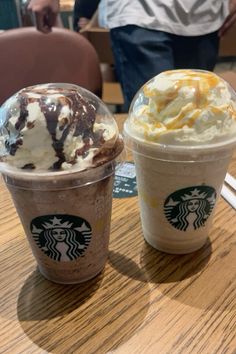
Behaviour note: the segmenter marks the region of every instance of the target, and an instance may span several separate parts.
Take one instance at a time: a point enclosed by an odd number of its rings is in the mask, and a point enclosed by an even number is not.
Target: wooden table
[[[236,216],[235,212],[222,198],[218,204],[209,242],[200,250],[192,254],[181,256],[168,255],[158,252],[145,243],[142,236],[137,198],[121,199],[114,199],[109,260],[103,273],[96,278],[83,284],[74,286],[64,286],[52,283],[44,279],[38,271],[19,220],[6,188],[1,183],[0,250],[0,266],[1,270],[0,281],[1,302],[0,311],[0,352],[6,354],[56,353],[61,354],[82,353],[148,354],[171,353],[236,353]],[[236,158],[229,169],[236,177]]]

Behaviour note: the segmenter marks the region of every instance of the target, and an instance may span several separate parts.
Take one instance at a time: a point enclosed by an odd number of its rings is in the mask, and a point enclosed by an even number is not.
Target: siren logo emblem
[[[214,207],[216,199],[216,192],[214,188],[207,186],[195,186],[179,190],[171,194],[166,200],[164,204],[164,212],[167,219],[172,226],[182,231],[191,230],[195,230],[203,226],[207,220],[211,213]]]
[[[30,227],[33,238],[38,246],[47,256],[56,261],[66,262],[75,260],[76,259],[84,254],[91,240],[92,232],[91,227],[87,221],[77,216],[65,215],[47,215],[38,217],[32,220]]]

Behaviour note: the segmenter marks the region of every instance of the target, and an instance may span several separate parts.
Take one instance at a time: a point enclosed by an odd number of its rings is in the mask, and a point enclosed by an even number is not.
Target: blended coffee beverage
[[[155,248],[168,253],[181,254],[192,252],[203,246],[207,240],[212,222],[215,205],[219,197],[226,172],[236,144],[236,117],[235,94],[231,87],[223,80],[213,73],[195,70],[174,70],[161,73],[144,85],[136,95],[131,106],[128,119],[125,123],[124,132],[127,145],[133,152],[135,163],[143,233],[146,241]]]
[[[34,86],[21,90],[4,104],[0,111],[0,148],[1,156],[0,169],[6,184],[10,192],[41,273],[50,280],[61,283],[76,283],[85,281],[97,275],[104,267],[107,259],[110,228],[113,182],[116,160],[123,148],[123,141],[119,135],[117,126],[115,121],[103,103],[95,96],[86,90],[74,85],[64,84],[49,84]]]

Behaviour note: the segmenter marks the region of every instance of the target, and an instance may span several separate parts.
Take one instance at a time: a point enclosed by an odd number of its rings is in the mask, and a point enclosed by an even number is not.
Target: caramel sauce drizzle
[[[192,103],[187,104],[173,120],[164,126],[169,130],[178,129],[184,126],[192,127],[199,116],[202,110],[206,108],[209,104],[207,97],[212,89],[217,86],[220,80],[215,74],[206,72],[195,72],[191,70],[177,70],[175,71],[168,71],[164,74],[169,75],[173,75],[174,72],[184,74],[186,75],[186,77],[175,80],[175,90],[166,94],[164,98],[161,94],[158,96],[158,90],[154,91],[149,89],[148,87],[144,87],[144,93],[147,97],[152,98],[157,97],[157,99],[155,103],[158,114],[167,107],[179,94],[180,89],[184,87],[188,87],[194,91],[194,99]],[[212,106],[208,108],[215,114],[219,114],[222,112],[220,108],[214,107]],[[184,119],[188,113],[190,113],[195,110],[194,114],[190,117],[188,117],[184,122]],[[157,123],[155,128],[159,127]],[[234,111],[232,107],[231,106],[231,111]],[[163,124],[159,123],[162,128]],[[233,117],[235,117],[235,112],[234,112]],[[228,109],[229,107],[225,108]]]

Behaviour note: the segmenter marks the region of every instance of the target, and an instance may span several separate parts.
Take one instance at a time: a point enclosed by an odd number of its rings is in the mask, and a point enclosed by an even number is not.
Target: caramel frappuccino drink
[[[86,90],[74,85],[62,84],[49,84],[30,87],[22,90],[12,97],[0,109],[0,128],[1,134],[0,141],[1,157],[0,168],[15,205],[34,255],[37,261],[40,272],[50,280],[61,283],[76,283],[85,281],[97,275],[104,267],[107,259],[110,228],[113,180],[116,161],[123,148],[123,144],[115,121],[103,103],[95,96]]]
[[[154,78],[144,85],[134,98],[124,129],[125,138],[127,145],[133,152],[136,168],[142,227],[145,240],[155,248],[164,252],[180,254],[194,251],[203,246],[207,239],[212,221],[215,207],[236,142],[236,121],[235,94],[230,86],[215,74],[210,72],[189,70],[177,70],[164,72]]]

